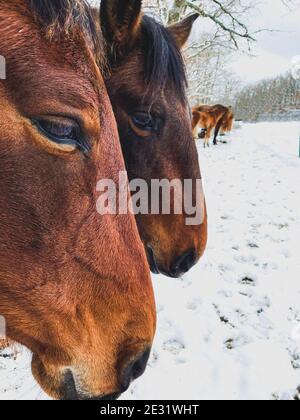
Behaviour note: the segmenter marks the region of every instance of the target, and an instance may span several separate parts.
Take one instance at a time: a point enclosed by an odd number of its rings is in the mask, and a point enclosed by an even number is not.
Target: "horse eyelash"
[[[33,124],[41,133],[54,142],[55,142],[62,145],[75,145],[87,158],[91,150],[91,146],[89,142],[84,137],[82,131],[82,129],[78,125],[79,131],[80,142],[75,139],[69,139],[71,140],[66,139],[61,141],[58,137],[53,136],[44,129],[38,119],[32,119]]]

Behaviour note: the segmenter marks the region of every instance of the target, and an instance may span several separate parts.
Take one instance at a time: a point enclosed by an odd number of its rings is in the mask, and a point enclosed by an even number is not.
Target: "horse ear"
[[[169,32],[171,33],[176,42],[178,47],[182,49],[186,43],[191,33],[193,25],[196,20],[199,16],[199,14],[192,14],[192,15],[186,18],[180,22],[176,24],[174,24],[168,27]]]
[[[135,41],[138,35],[141,23],[142,11],[142,0],[102,0],[100,10],[100,19],[102,31],[108,45],[112,51],[119,53],[123,52],[131,47]]]

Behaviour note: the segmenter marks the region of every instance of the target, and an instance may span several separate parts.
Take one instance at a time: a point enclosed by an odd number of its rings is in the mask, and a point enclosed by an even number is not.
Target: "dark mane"
[[[143,38],[143,42],[145,42],[145,48],[147,52],[145,65],[146,79],[150,91],[150,89],[157,93],[158,92],[165,88],[168,83],[174,88],[182,101],[186,101],[186,93],[187,81],[185,69],[185,66],[182,55],[174,39],[168,29],[149,16],[143,16],[142,24]]]
[[[86,0],[26,0],[30,9],[36,18],[42,25],[46,34],[50,39],[64,37],[71,37],[80,29],[89,42],[96,55],[100,57],[102,56],[102,48],[103,44],[101,39],[101,35],[94,21],[92,13],[92,9]]]

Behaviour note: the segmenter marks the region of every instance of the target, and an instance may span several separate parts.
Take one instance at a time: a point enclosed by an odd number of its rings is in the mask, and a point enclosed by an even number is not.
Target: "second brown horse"
[[[187,272],[197,262],[204,252],[207,240],[207,220],[204,195],[196,185],[196,181],[201,179],[197,150],[193,139],[190,121],[190,111],[186,95],[186,80],[184,64],[180,50],[185,44],[190,34],[193,24],[199,15],[192,15],[176,25],[166,28],[151,18],[142,14],[142,0],[101,0],[101,24],[107,44],[107,49],[111,71],[106,83],[118,126],[123,153],[130,181],[137,178],[145,180],[149,188],[149,198],[152,193],[152,180],[190,180],[194,181],[193,198],[194,203],[197,195],[201,197],[201,203],[197,205],[203,207],[203,216],[200,223],[195,226],[186,226],[187,214],[138,214],[136,217],[140,234],[146,250],[151,269],[154,273],[162,273],[171,277],[178,277]],[[96,21],[99,12],[95,11]]]

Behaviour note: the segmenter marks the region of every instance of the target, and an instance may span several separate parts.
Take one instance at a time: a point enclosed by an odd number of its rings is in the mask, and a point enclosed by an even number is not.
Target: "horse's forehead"
[[[140,103],[160,107],[164,107],[166,111],[176,108],[177,112],[181,113],[190,117],[190,112],[187,100],[183,102],[181,96],[174,86],[172,82],[169,78],[165,78],[165,85],[158,83],[156,87],[154,83],[150,84],[149,80],[147,80],[146,61],[146,53],[142,47],[138,44],[135,48],[120,61],[111,71],[107,84],[109,90],[112,95],[116,93],[121,96],[132,98],[133,102]]]
[[[57,42],[49,42],[43,35],[29,16],[20,14],[13,9],[6,13],[0,9],[0,54],[5,57],[7,64],[8,85],[12,81],[12,90],[17,86],[20,97],[34,95],[38,89],[39,93],[58,98],[65,95],[65,101],[73,102],[75,98],[75,89],[77,93],[76,98],[79,105],[86,106],[92,105],[97,106],[99,94],[98,88],[104,83],[100,76],[94,61],[85,44],[84,39],[72,40],[68,39]]]

